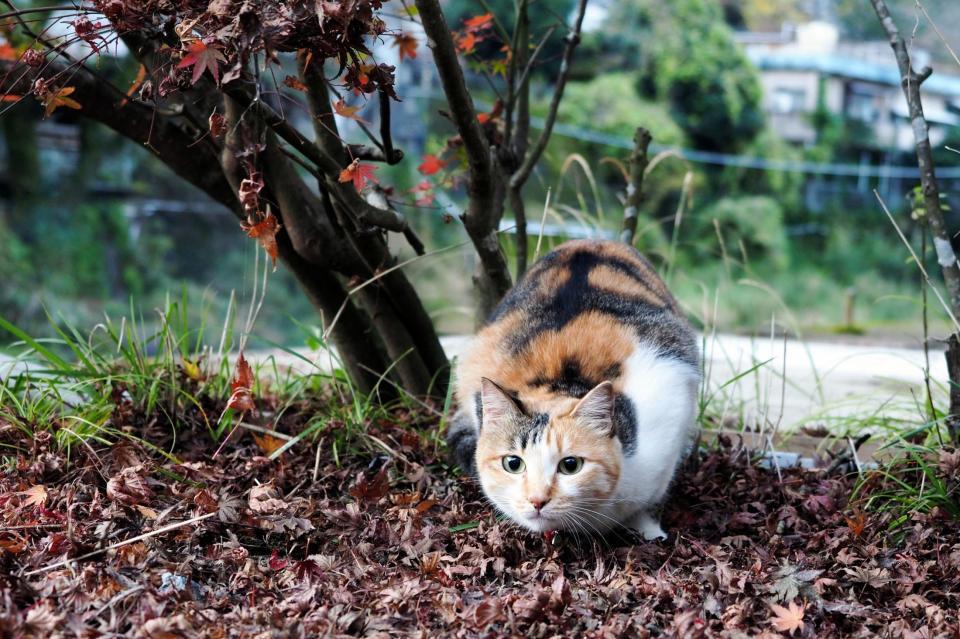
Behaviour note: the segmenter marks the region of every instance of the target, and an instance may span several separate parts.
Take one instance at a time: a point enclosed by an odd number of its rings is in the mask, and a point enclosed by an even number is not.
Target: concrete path
[[[923,402],[924,356],[923,350],[877,345],[868,346],[839,342],[756,339],[730,335],[718,335],[705,339],[708,410],[710,414],[744,418],[749,423],[779,424],[782,429],[821,425],[840,432],[867,419],[869,427],[881,428],[898,420],[919,423],[923,420],[918,405]],[[932,387],[941,404],[945,401],[947,373],[942,351],[930,352]],[[281,351],[247,354],[252,361],[274,355],[280,363],[298,370],[310,369],[304,362]],[[451,357],[461,354],[470,339],[465,336],[449,336],[442,339],[444,348]],[[0,353],[0,379],[21,370],[23,365]],[[324,367],[329,361],[328,356],[304,351],[304,355]]]
[[[752,338],[730,335],[716,335],[705,340],[706,397],[710,399],[708,413],[733,417],[741,416],[749,423],[766,422],[786,429],[820,425],[836,430],[845,430],[852,417],[859,423],[868,418],[872,427],[882,427],[883,423],[904,420],[918,423],[924,419],[916,407],[924,396],[924,354],[922,350],[878,345],[859,345],[847,342],[803,342],[795,340]],[[942,350],[930,350],[931,386],[936,397],[945,402],[947,373]],[[468,342],[467,337],[447,337],[442,340],[450,357],[462,352]]]

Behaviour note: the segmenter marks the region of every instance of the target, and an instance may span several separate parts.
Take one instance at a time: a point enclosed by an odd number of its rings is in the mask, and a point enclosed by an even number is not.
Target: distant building
[[[801,25],[785,25],[781,31],[768,33],[742,32],[736,34],[736,39],[759,70],[764,94],[764,105],[771,127],[789,142],[807,146],[816,142],[817,134],[811,118],[821,100],[828,111],[868,125],[874,133],[873,145],[878,149],[910,151],[915,143],[894,57],[887,41],[847,43],[840,41],[837,27],[830,23],[816,21]],[[960,125],[960,77],[936,72],[923,85],[924,112],[930,126],[930,139],[935,146],[943,142],[950,127]],[[919,69],[930,60],[927,52],[914,50],[914,66]]]

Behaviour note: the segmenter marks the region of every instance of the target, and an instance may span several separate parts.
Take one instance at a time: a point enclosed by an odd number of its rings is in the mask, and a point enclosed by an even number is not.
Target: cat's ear
[[[604,381],[592,389],[581,399],[573,410],[571,416],[579,422],[587,426],[606,432],[613,433],[613,417],[614,399],[613,386],[610,381]]]
[[[497,423],[523,414],[515,400],[498,385],[487,378],[481,378],[481,392],[482,424],[485,425]]]

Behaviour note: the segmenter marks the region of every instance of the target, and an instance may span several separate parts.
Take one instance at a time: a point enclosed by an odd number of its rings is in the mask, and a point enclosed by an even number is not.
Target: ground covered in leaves
[[[178,434],[177,442],[165,441],[175,460],[136,443],[82,445],[58,452],[48,432],[31,439],[11,428],[0,429],[2,443],[20,452],[7,460],[0,486],[0,636],[287,637],[324,636],[513,636],[644,637],[653,636],[960,637],[960,527],[938,511],[916,517],[891,535],[888,516],[860,512],[848,501],[856,478],[794,469],[764,470],[732,444],[704,453],[679,481],[663,519],[671,539],[647,543],[620,535],[603,541],[558,535],[549,543],[496,518],[471,480],[453,475],[443,464],[434,420],[408,411],[372,424],[348,446],[332,447],[339,424],[333,423],[312,445],[302,442],[271,463],[264,455],[265,440],[238,433],[213,460],[217,445],[201,432]],[[960,454],[942,453],[938,464],[947,481],[956,481]]]

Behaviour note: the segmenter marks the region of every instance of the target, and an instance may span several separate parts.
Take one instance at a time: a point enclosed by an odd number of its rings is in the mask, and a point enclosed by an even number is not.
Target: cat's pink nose
[[[550,500],[549,498],[534,498],[529,500],[531,504],[537,512],[540,512],[542,509]]]

